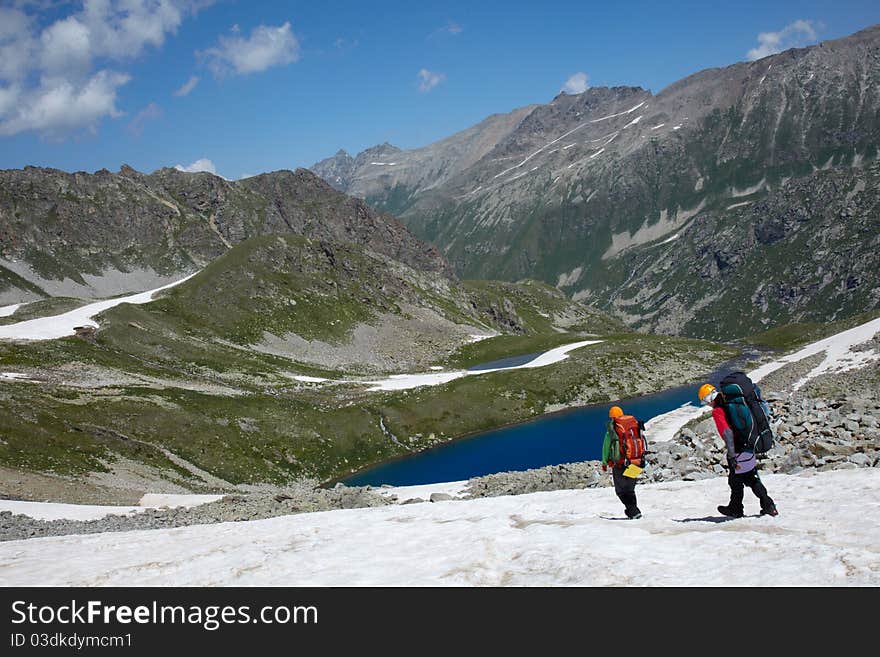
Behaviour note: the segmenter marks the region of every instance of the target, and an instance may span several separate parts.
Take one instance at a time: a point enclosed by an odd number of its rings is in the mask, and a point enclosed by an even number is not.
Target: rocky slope
[[[735,299],[749,299],[760,311],[752,322],[728,324],[724,334],[744,335],[781,322],[839,317],[876,307],[880,299],[876,239],[878,231],[876,158],[880,139],[880,25],[849,37],[689,76],[655,95],[637,87],[594,88],[575,96],[562,94],[548,104],[524,108],[515,125],[474,162],[438,177],[405,158],[416,151],[394,152],[394,161],[407,162],[406,168],[375,164],[350,169],[345,187],[377,206],[393,209],[416,234],[438,245],[459,273],[468,278],[537,278],[599,305],[640,330],[718,337],[718,309],[736,307]]]
[[[166,167],[146,176],[124,165],[119,172],[71,173],[37,167],[0,171],[0,303],[9,304],[51,296],[100,297],[155,287],[201,267],[248,238],[276,234],[288,234],[353,243],[417,269],[449,278],[452,270],[434,248],[417,239],[395,219],[333,189],[308,170],[280,171],[231,182],[208,173],[187,173]]]

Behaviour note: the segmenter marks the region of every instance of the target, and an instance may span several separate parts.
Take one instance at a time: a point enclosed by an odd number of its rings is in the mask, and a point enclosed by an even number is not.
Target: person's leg
[[[775,503],[769,495],[765,487],[758,474],[757,468],[745,474],[745,484],[749,486],[752,491],[760,500],[760,507],[763,514],[769,514],[776,515],[776,510]]]
[[[718,509],[723,515],[739,516],[743,514],[743,507],[744,485],[742,476],[732,472],[728,476],[728,483],[731,491],[729,504],[726,506],[719,506]]]
[[[635,485],[637,481],[633,478],[623,476],[623,468],[612,468],[612,474],[615,487],[615,491],[621,502],[625,505],[626,516],[630,518],[641,515],[636,502]]]

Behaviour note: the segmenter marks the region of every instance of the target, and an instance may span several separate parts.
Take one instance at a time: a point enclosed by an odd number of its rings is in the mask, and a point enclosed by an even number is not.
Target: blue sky
[[[685,2],[459,2],[271,2],[263,0],[0,0],[0,168],[19,168],[29,164],[73,171],[117,170],[124,162],[143,172],[176,165],[213,170],[229,178],[312,164],[344,147],[351,155],[385,140],[405,149],[421,146],[471,126],[491,114],[550,100],[566,86],[574,93],[588,86],[638,85],[657,92],[682,77],[708,67],[723,66],[791,47],[844,36],[880,22],[880,2]]]

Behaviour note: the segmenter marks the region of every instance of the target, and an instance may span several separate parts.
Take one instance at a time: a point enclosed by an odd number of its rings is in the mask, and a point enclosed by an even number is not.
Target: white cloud
[[[200,78],[194,75],[189,78],[190,79],[179,88],[173,92],[173,95],[179,97],[186,96],[195,88],[198,83]]]
[[[40,62],[43,74],[53,76],[81,76],[90,70],[93,57],[100,54],[100,50],[92,39],[92,35],[87,27],[75,17],[70,17],[56,22],[44,30],[40,38]]]
[[[161,108],[156,104],[151,102],[132,119],[126,127],[129,133],[136,137],[140,137],[144,130],[146,122],[160,118],[163,113]]]
[[[31,18],[22,12],[14,9],[0,7],[0,80],[11,82],[22,79],[32,65],[34,54],[39,45],[32,35],[33,29]]]
[[[30,130],[36,131],[47,137],[59,138],[72,131],[84,128],[94,133],[97,128],[97,122],[104,116],[117,117],[123,115],[116,107],[116,90],[131,79],[128,75],[103,69],[79,86],[62,79],[44,82],[38,88],[25,91],[12,87],[12,92],[15,96],[13,104],[0,102],[0,135],[7,136]],[[9,90],[0,89],[0,96]]]
[[[432,72],[423,68],[418,72],[419,83],[418,87],[419,91],[423,93],[428,92],[446,79],[446,75],[442,73]]]
[[[569,77],[561,90],[569,94],[579,94],[584,92],[588,88],[589,76],[583,72],[577,72]]]
[[[189,165],[185,166],[178,164],[173,167],[180,171],[191,173],[200,172],[208,172],[217,175],[216,167],[210,159],[204,158],[197,160]]]
[[[816,29],[818,26],[812,20],[797,20],[777,32],[770,32],[760,33],[757,38],[759,46],[748,50],[747,58],[752,61],[795,47],[802,47],[814,43],[817,39]]]
[[[272,66],[288,64],[299,60],[299,42],[293,33],[289,21],[278,27],[261,25],[253,29],[249,37],[240,37],[237,30],[233,30],[234,36],[220,36],[218,46],[196,53],[205,60],[215,75],[237,74],[241,75],[264,71]]]
[[[0,135],[10,135],[30,130],[55,138],[83,129],[95,132],[100,118],[121,116],[116,106],[116,90],[131,79],[127,74],[114,71],[115,63],[129,61],[141,55],[147,47],[161,47],[168,34],[176,32],[185,15],[211,4],[215,0],[84,0],[80,3],[55,3],[51,8],[57,11],[72,6],[74,10],[41,28],[28,12],[38,12],[46,9],[41,2],[18,2],[19,9],[0,8],[0,111]],[[58,108],[63,102],[70,103],[66,111]]]
[[[21,95],[21,88],[15,85],[12,85],[8,87],[0,87],[0,118],[10,113],[17,103]]]

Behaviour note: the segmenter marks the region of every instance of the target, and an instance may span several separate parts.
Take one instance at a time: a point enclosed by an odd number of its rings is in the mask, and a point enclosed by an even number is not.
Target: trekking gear
[[[611,458],[613,466],[621,466],[634,464],[640,467],[644,465],[644,455],[647,449],[647,445],[639,422],[633,415],[623,415],[611,420],[617,440],[615,444],[611,444]]]
[[[757,467],[757,461],[756,456],[753,452],[745,451],[736,455],[736,457],[728,457],[727,462],[728,470],[732,473],[743,474],[752,470]]]
[[[643,518],[642,517],[642,514],[639,512],[634,515],[630,516],[627,516],[630,520]]]
[[[720,383],[722,402],[726,418],[734,434],[734,444],[738,452],[746,451],[758,454],[766,452],[772,448],[774,442],[769,405],[762,399],[760,388],[743,372],[739,371],[726,375]]]
[[[614,419],[623,416],[624,414],[623,410],[618,406],[613,406],[609,411],[609,418]]]
[[[721,514],[728,517],[739,518],[743,517],[744,514],[742,510],[737,510],[732,508],[728,506],[718,505],[717,509]]]
[[[774,506],[773,508],[767,509],[768,510],[763,509],[759,512],[761,516],[767,515],[772,516],[777,516],[778,512],[776,508]]]
[[[630,463],[624,471],[623,476],[635,479],[643,472],[643,468]]]
[[[715,387],[710,384],[706,383],[699,388],[698,397],[702,403],[706,404],[710,404],[716,395],[711,393],[717,393]]]

